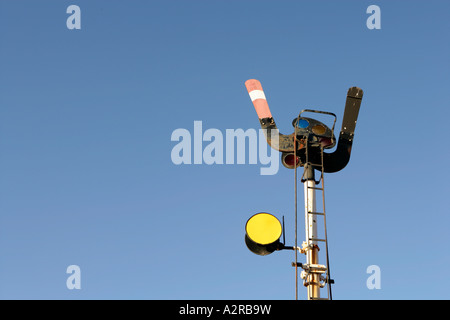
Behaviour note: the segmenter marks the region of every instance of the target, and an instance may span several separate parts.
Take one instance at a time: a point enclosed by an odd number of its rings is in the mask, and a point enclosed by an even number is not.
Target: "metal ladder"
[[[305,184],[305,230],[307,242],[304,242],[302,248],[305,254],[307,250],[317,250],[315,260],[318,260],[318,255],[319,247],[316,243],[321,242],[325,244],[326,265],[311,262],[307,254],[307,260],[305,264],[301,264],[302,270],[301,277],[304,281],[304,286],[308,287],[314,284],[320,293],[320,288],[327,286],[327,298],[313,297],[308,288],[308,300],[332,300],[331,286],[334,282],[330,276],[330,272],[328,248],[327,230],[326,223],[325,198],[324,173],[323,161],[323,147],[320,145],[320,164],[310,163],[308,151],[309,147],[308,143],[309,139],[307,137],[305,149],[306,151],[305,173],[307,166],[311,166],[321,172],[319,181],[314,180],[304,180],[304,173],[301,180]],[[316,216],[323,216],[323,222],[324,238],[318,238],[311,234],[311,230],[317,229],[317,223]],[[323,212],[317,212],[315,195],[317,190],[322,190],[322,204]],[[315,198],[310,202],[311,192]]]

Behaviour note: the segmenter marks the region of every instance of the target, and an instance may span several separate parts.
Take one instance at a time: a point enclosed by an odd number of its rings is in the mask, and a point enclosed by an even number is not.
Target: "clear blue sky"
[[[202,121],[204,129],[259,129],[259,123],[243,82],[252,78],[260,79],[281,133],[291,134],[291,120],[305,107],[337,113],[339,130],[347,89],[355,85],[365,90],[350,163],[343,171],[326,176],[326,200],[334,299],[448,299],[450,257],[449,164],[450,82],[449,1],[197,1],[0,1],[0,299],[294,299],[293,251],[285,251],[262,257],[250,253],[244,243],[244,224],[253,213],[265,211],[286,219],[286,241],[293,244],[294,212],[293,171],[283,168],[274,176],[259,175],[260,165],[173,165],[171,133],[178,128],[193,130],[194,120]],[[66,289],[66,267],[74,264],[81,267],[81,290]],[[81,30],[66,29],[67,7],[73,3],[81,7]],[[366,8],[373,3],[381,7],[381,30],[368,30]],[[378,265],[381,270],[381,290],[367,290],[367,266]],[[303,238],[302,188],[299,183],[299,239]],[[305,298],[305,289],[300,286],[300,298]]]

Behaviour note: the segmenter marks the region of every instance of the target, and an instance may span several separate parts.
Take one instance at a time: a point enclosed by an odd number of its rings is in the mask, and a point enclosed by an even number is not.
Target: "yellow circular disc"
[[[317,134],[318,135],[322,135],[326,132],[326,128],[324,126],[320,125],[315,125],[312,129],[313,133]]]
[[[259,244],[264,245],[272,243],[278,240],[282,233],[282,228],[281,224],[278,219],[274,216],[270,214],[266,213],[258,213],[250,218],[247,222],[246,227],[246,232],[249,238],[255,242]]]

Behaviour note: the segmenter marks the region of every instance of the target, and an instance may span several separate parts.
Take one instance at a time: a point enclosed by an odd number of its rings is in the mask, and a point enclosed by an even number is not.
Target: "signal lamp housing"
[[[245,242],[249,250],[258,255],[264,256],[269,254],[284,247],[280,240],[283,230],[281,223],[276,217],[268,213],[258,213],[248,219],[245,228],[246,233],[245,236]]]
[[[283,166],[284,166],[289,169],[295,169],[293,168],[298,167],[302,164],[301,163],[300,157],[292,153],[283,153],[281,158]]]

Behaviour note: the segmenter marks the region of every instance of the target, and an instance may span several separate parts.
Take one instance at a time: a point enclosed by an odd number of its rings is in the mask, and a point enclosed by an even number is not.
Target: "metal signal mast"
[[[259,213],[252,216],[247,222],[245,240],[247,247],[253,252],[259,255],[266,255],[278,250],[289,249],[295,251],[295,260],[292,264],[295,268],[295,298],[298,299],[298,267],[302,268],[300,276],[307,291],[308,300],[332,300],[331,284],[335,282],[331,279],[329,259],[325,204],[324,173],[330,173],[342,170],[349,162],[356,124],[363,95],[361,88],[353,87],[348,90],[341,130],[337,142],[334,133],[336,118],[334,113],[307,109],[301,111],[293,121],[294,133],[287,135],[280,134],[270,111],[261,83],[257,80],[253,79],[244,82],[258,116],[261,126],[265,131],[268,144],[282,153],[281,159],[284,166],[289,169],[294,169],[295,189],[295,246],[287,246],[279,241],[282,234],[284,239],[284,218],[283,227],[276,217],[268,213]],[[301,181],[304,185],[305,215],[305,240],[300,247],[297,242],[297,167],[303,167]],[[304,113],[314,113],[334,117],[332,128],[315,119],[303,116]],[[325,264],[319,264],[319,249],[325,249]],[[306,263],[299,263],[297,257],[298,253],[306,254]],[[317,205],[317,194],[320,190],[322,197],[321,210]],[[321,297],[321,289],[327,287],[327,297]],[[335,151],[328,153],[323,151],[335,147]],[[316,180],[315,171],[320,172],[320,178]],[[318,230],[319,219],[321,221],[322,231]]]

